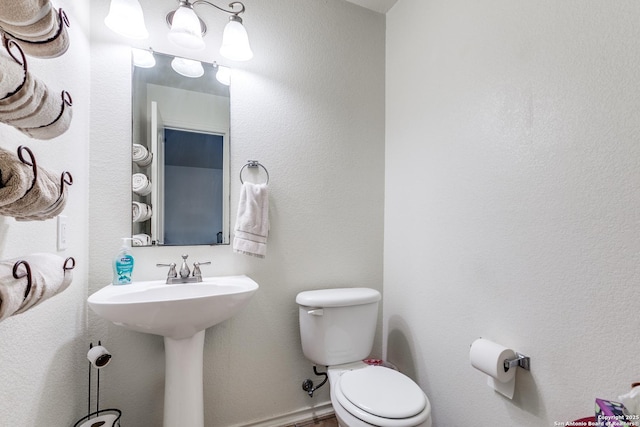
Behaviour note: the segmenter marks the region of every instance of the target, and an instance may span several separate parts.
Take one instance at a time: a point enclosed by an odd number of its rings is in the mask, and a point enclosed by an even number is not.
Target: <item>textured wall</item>
[[[244,19],[256,57],[251,62],[233,65],[231,93],[231,215],[234,224],[239,191],[238,172],[248,159],[258,159],[270,170],[271,226],[266,260],[234,254],[231,247],[141,248],[134,250],[138,267],[133,276],[137,279],[162,278],[166,272],[155,267],[156,262],[176,262],[184,251],[194,260],[212,261],[214,265],[203,267],[205,275],[248,274],[262,286],[245,311],[207,332],[205,347],[205,424],[210,427],[247,424],[322,404],[328,400],[328,386],[311,399],[300,389],[303,379],[314,375],[300,348],[295,295],[302,290],[334,286],[368,286],[382,290],[384,162],[384,16],[341,1],[294,0],[260,1],[247,0]],[[111,281],[111,258],[130,229],[130,155],[129,56],[125,41],[103,30],[102,18],[107,14],[108,1],[92,2],[92,40],[90,248],[91,264],[89,289],[95,291]],[[164,372],[163,342],[160,337],[130,332],[90,315],[90,336],[109,344],[115,358],[104,374],[103,406],[116,406],[124,410],[123,423],[134,426],[161,425]],[[160,51],[178,54],[166,45],[164,14],[176,5],[172,0],[142,1],[153,40],[145,42]],[[220,60],[216,51],[225,17],[204,6],[202,13],[211,23],[208,35],[210,47],[200,57],[206,61]]]
[[[640,174],[638,49],[640,45],[639,4],[634,1],[542,1],[400,0],[387,15],[385,258],[384,309],[387,356],[415,377],[430,397],[436,426],[474,426],[547,426],[593,414],[594,397],[616,398],[638,379],[638,303],[640,199],[637,191]],[[481,335],[531,356],[532,372],[518,371],[515,400],[506,400],[487,387],[483,375],[469,367],[469,344]]]
[[[63,292],[24,313],[9,318],[0,322],[0,426],[31,427],[38,425],[71,425],[86,413],[87,352],[89,343],[85,336],[88,259],[88,210],[87,206],[89,133],[89,38],[87,29],[83,24],[88,21],[89,12],[87,3],[62,0],[54,3],[64,9],[70,20],[70,49],[61,57],[49,59],[27,58],[29,71],[54,91],[67,90],[73,97],[73,118],[70,129],[62,135],[49,141],[30,139],[6,124],[0,124],[0,146],[12,150],[23,144],[32,150],[39,165],[56,173],[67,170],[73,175],[74,183],[70,188],[64,215],[68,217],[68,248],[58,253],[56,245],[56,220],[18,222],[9,217],[0,217],[0,259],[9,259],[37,252],[48,252],[64,257],[73,256],[77,261],[71,286]]]

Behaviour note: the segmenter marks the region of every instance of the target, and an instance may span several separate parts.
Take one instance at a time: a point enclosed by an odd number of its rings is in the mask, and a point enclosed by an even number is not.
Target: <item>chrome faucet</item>
[[[170,267],[167,275],[166,284],[187,283],[198,283],[202,282],[202,276],[200,268],[201,265],[208,265],[212,262],[194,262],[192,275],[190,277],[191,271],[187,264],[188,255],[182,255],[183,261],[179,271],[179,278],[176,270],[177,264],[173,263],[168,264],[160,263],[155,265],[159,267]]]

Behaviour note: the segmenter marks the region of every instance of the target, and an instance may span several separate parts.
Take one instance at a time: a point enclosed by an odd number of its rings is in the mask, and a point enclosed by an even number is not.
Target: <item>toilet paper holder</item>
[[[530,370],[530,357],[524,355],[520,353],[516,352],[516,357],[512,359],[505,359],[503,364],[505,373],[511,368],[514,367],[520,367],[528,371]]]

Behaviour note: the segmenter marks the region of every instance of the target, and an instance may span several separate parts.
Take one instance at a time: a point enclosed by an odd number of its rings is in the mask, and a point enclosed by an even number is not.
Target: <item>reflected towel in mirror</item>
[[[133,201],[132,204],[132,218],[133,222],[142,222],[146,221],[150,219],[152,215],[152,210],[150,206],[146,204],[141,202]]]
[[[147,246],[151,245],[151,237],[150,235],[141,233],[142,234],[134,234],[132,237],[132,246]]]
[[[147,176],[142,173],[135,173],[132,177],[132,186],[133,192],[141,196],[145,196],[149,194],[152,190],[152,186],[150,181]]]
[[[142,167],[146,167],[150,165],[152,161],[153,156],[146,147],[140,144],[133,144],[132,149],[132,159],[138,166]]]

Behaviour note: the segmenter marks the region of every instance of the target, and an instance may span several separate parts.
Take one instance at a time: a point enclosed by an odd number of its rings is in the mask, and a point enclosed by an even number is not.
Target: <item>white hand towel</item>
[[[233,247],[235,252],[258,257],[263,259],[266,254],[269,225],[268,212],[269,208],[268,189],[266,184],[255,184],[246,182],[241,186],[241,191],[235,227],[235,233]]]
[[[71,270],[64,270],[64,259],[56,255],[45,253],[35,253],[23,257],[5,261],[0,261],[0,321],[12,315],[21,313],[35,306],[66,289],[70,285],[73,276]],[[24,294],[27,288],[27,276],[16,280],[13,276],[13,268],[15,263],[20,260],[25,260],[29,265],[31,270],[32,284],[30,292],[25,298]],[[20,265],[17,271],[21,274],[26,273],[26,268]]]

